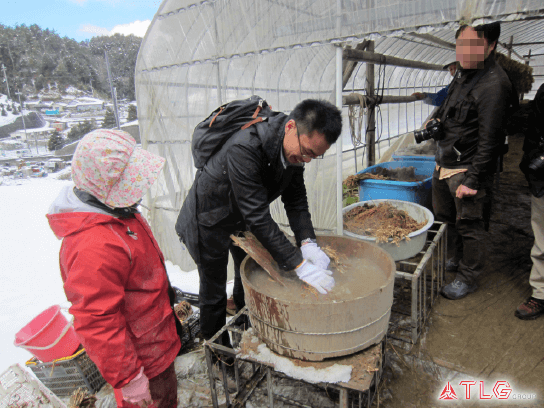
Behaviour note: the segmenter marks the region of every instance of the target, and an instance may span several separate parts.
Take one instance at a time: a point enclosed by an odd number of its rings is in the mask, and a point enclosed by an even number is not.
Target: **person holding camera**
[[[447,98],[423,131],[415,132],[416,143],[432,138],[437,141],[436,166],[432,182],[432,200],[436,219],[447,222],[453,233],[455,248],[454,257],[447,260],[446,271],[457,272],[454,280],[443,288],[442,293],[446,298],[454,300],[460,299],[477,290],[476,279],[484,268],[486,239],[486,223],[489,219],[491,210],[491,192],[498,155],[504,142],[503,121],[514,94],[511,83],[507,75],[495,61],[494,54],[500,32],[499,22],[474,27],[462,25],[456,33],[456,57],[460,67],[450,87]]]
[[[541,119],[544,115],[544,83],[538,90],[534,99],[509,118],[506,128],[514,133],[521,133],[525,135],[523,147],[523,155],[520,167],[528,182],[531,193],[531,223],[534,235],[534,244],[530,254],[533,264],[529,278],[529,282],[532,288],[532,295],[526,301],[519,305],[514,315],[523,320],[534,319],[544,314],[544,123]]]

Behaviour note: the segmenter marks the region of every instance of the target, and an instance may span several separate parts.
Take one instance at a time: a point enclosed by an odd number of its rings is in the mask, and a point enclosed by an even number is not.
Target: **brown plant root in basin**
[[[367,204],[355,208],[344,214],[344,228],[348,231],[360,235],[375,237],[377,242],[388,242],[389,239],[398,246],[402,239],[410,240],[407,235],[422,228],[426,225],[427,219],[419,223],[410,216],[404,210],[400,210],[385,201],[376,206]]]
[[[329,270],[337,271],[341,273],[345,273],[345,263],[341,260],[339,255],[337,251],[327,245],[321,248],[324,253],[329,257],[331,262],[329,266]]]

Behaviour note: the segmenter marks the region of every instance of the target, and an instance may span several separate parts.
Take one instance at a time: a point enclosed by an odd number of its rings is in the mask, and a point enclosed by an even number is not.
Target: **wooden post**
[[[367,105],[382,104],[387,104],[394,103],[392,104],[403,103],[408,103],[417,101],[417,98],[414,96],[407,96],[387,95],[383,95],[380,99],[379,103],[377,103],[376,98],[372,96],[360,95],[367,101]],[[343,96],[343,105],[356,105],[360,104],[360,100],[357,93],[353,93],[348,95]]]
[[[416,68],[430,70],[443,71],[443,65],[426,63],[421,61],[410,60],[377,53],[370,51],[370,46],[367,46],[367,51],[363,51],[354,49],[344,49],[343,54],[344,59],[351,61],[357,61],[379,63],[396,66],[411,68]]]
[[[508,47],[508,58],[511,58],[512,51],[513,37],[512,35],[510,38],[510,41]]]
[[[367,166],[371,166],[375,164],[375,107],[368,109],[366,116],[367,132],[366,132],[367,160]],[[367,62],[366,65],[366,71],[367,81],[366,90],[368,96],[374,96],[375,90],[374,82],[375,80],[374,64]],[[367,46],[368,51],[373,54],[374,52],[374,41],[370,41]]]

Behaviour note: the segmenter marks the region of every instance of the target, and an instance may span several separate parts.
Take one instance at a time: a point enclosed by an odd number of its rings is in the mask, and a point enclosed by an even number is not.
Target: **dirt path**
[[[536,393],[540,399],[506,406],[544,407],[544,318],[531,321],[521,321],[514,316],[515,308],[532,293],[528,280],[531,267],[530,252],[533,242],[533,237],[530,222],[530,194],[525,179],[518,167],[521,157],[522,138],[510,138],[510,150],[505,159],[504,170],[495,191],[494,212],[491,222],[489,236],[488,259],[484,273],[478,279],[479,290],[461,300],[453,301],[440,297],[434,307],[430,325],[421,342],[410,351],[409,355],[432,361],[440,366],[471,376],[475,381],[485,381],[487,391],[491,390],[496,380],[507,380],[515,392]],[[458,401],[457,405],[449,401],[439,401],[438,396],[446,384],[445,375],[436,373],[426,374],[399,359],[387,375],[384,387],[391,391],[391,397],[380,403],[380,407],[443,406],[485,406],[474,395],[471,401]],[[457,380],[451,383],[458,391],[464,389]],[[446,282],[453,280],[454,274],[448,274]],[[488,400],[486,406],[494,406]]]

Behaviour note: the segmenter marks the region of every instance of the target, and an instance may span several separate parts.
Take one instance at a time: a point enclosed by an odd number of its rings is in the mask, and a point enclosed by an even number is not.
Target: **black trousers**
[[[433,209],[437,220],[448,223],[448,229],[454,244],[454,257],[460,261],[456,279],[469,284],[473,284],[478,275],[482,272],[485,264],[485,257],[487,242],[487,233],[491,212],[492,190],[494,175],[490,174],[482,181],[476,196],[460,199],[456,197],[456,190],[462,183],[465,177],[465,173],[461,173],[439,181],[439,171],[435,170],[432,181],[432,195]]]
[[[200,264],[197,265],[200,279],[199,297],[200,307],[200,326],[203,337],[209,339],[226,324],[226,312],[227,298],[226,291],[228,258],[229,250],[233,258],[235,274],[233,294],[233,298],[237,312],[245,306],[244,292],[240,275],[240,265],[247,254],[240,248],[233,245],[230,235],[236,231],[243,228],[243,224],[231,224],[227,222],[211,227],[199,226],[199,238]],[[230,341],[227,331],[217,342],[226,346],[230,347]]]

